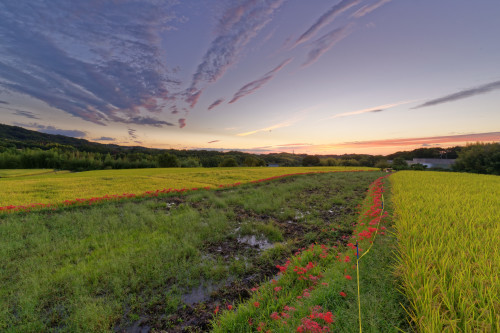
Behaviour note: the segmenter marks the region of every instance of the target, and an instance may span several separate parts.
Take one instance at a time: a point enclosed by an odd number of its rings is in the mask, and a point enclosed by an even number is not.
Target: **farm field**
[[[402,171],[389,177],[392,183],[396,233],[399,244],[399,255],[398,272],[401,276],[404,290],[411,304],[409,310],[416,330],[424,332],[499,332],[500,326],[500,176],[429,172],[418,172]]]
[[[10,332],[31,332],[48,331],[73,332],[118,331],[152,329],[179,332],[193,326],[193,331],[207,331],[219,310],[237,307],[240,301],[252,297],[250,289],[276,276],[289,257],[304,269],[315,255],[317,263],[311,272],[319,279],[332,279],[331,292],[315,294],[330,300],[321,312],[328,313],[335,304],[339,304],[350,321],[343,321],[341,317],[335,319],[336,330],[348,332],[357,322],[357,311],[354,292],[356,283],[343,275],[355,275],[347,256],[353,256],[351,249],[345,247],[355,228],[360,232],[359,210],[365,199],[369,184],[384,174],[380,172],[360,172],[356,173],[331,173],[289,177],[270,182],[213,191],[203,190],[186,194],[117,202],[109,202],[87,207],[75,207],[63,210],[11,214],[0,217],[0,276],[0,330]],[[367,306],[367,312],[373,309],[375,314],[366,316],[369,326],[385,330],[403,322],[401,313],[388,311],[386,307]],[[337,261],[342,254],[341,269],[327,271],[327,266]],[[393,301],[395,309],[399,306],[398,292]],[[380,276],[371,277],[364,271],[366,279],[381,280]],[[255,332],[259,322],[247,329]],[[386,242],[388,238],[380,237],[376,242]],[[291,295],[299,289],[284,291]],[[373,299],[371,304],[380,303],[378,299]],[[302,252],[303,258],[293,255]],[[310,244],[319,244],[310,250]]]
[[[0,169],[0,178],[22,177],[33,176],[45,174],[62,174],[70,172],[68,171],[57,171],[53,169]]]
[[[37,203],[48,204],[59,203],[65,200],[72,200],[78,198],[88,198],[127,193],[141,194],[147,191],[170,188],[174,189],[207,187],[214,188],[220,185],[231,184],[238,182],[245,183],[255,180],[293,173],[342,171],[357,170],[376,170],[375,168],[359,167],[303,167],[291,168],[277,167],[269,168],[263,167],[257,168],[172,168],[160,169],[156,168],[146,169],[106,170],[56,174],[52,173],[33,176],[0,179],[0,207],[11,205],[24,205]]]

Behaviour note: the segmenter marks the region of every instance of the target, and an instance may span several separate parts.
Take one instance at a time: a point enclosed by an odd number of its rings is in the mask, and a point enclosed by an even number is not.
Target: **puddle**
[[[148,325],[149,317],[147,316],[140,316],[138,320],[134,321],[130,326],[122,327],[117,326],[112,330],[116,333],[148,333],[150,332],[152,327]]]
[[[202,302],[208,300],[212,292],[218,289],[218,286],[213,284],[200,284],[198,287],[194,288],[188,293],[182,295],[181,298],[182,302],[188,305],[193,305],[193,304]]]
[[[254,235],[249,235],[245,236],[242,236],[237,238],[238,243],[243,243],[259,249],[260,250],[264,250],[269,249],[274,247],[274,244],[270,242],[266,239],[264,238],[260,239],[258,238]]]
[[[144,317],[135,322],[133,326],[126,328],[122,331],[120,332],[133,333],[148,333],[151,331],[151,327],[147,325],[146,326],[147,320],[148,319]],[[144,327],[143,325],[144,323]]]

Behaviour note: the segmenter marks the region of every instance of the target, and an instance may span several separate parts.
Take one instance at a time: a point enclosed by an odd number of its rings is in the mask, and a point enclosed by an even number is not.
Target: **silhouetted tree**
[[[478,144],[469,145],[462,149],[462,151],[458,153],[458,158],[452,167],[453,170],[474,173],[489,174],[500,175],[500,143],[476,143]]]
[[[158,156],[158,163],[160,167],[166,167],[164,168],[173,167],[179,167],[180,165],[179,161],[177,157],[168,153],[164,153]]]
[[[320,165],[320,161],[319,157],[315,156],[308,155],[303,158],[302,163],[303,166],[318,166]]]

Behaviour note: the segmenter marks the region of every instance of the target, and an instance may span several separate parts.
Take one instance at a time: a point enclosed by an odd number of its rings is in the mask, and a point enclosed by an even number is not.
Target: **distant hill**
[[[259,155],[236,151],[230,151],[224,152],[212,150],[186,150],[164,149],[147,148],[138,146],[121,146],[113,144],[103,144],[81,139],[59,135],[48,134],[26,129],[21,127],[0,124],[0,152],[10,149],[24,150],[39,149],[46,151],[52,150],[56,147],[58,151],[69,152],[82,152],[101,155],[92,156],[94,160],[99,159],[103,161],[107,153],[115,160],[119,158],[123,161],[127,160],[131,161],[144,160],[152,161],[157,159],[158,156],[164,153],[175,155],[181,162],[191,159],[196,159],[200,165],[213,167],[218,166],[224,159],[233,158],[240,165],[249,165],[252,161],[264,160],[264,162],[270,164],[274,163],[284,166],[296,166],[301,165],[304,155],[298,155],[286,153],[276,153],[264,155]]]
[[[2,124],[0,124],[0,147],[14,147],[18,149],[27,148],[33,148],[48,149],[56,147],[62,147],[86,152],[115,153],[123,151],[138,150],[144,152],[144,151],[153,150],[158,151],[157,149],[153,149],[141,147],[129,147],[112,144],[103,144],[89,141],[84,139],[80,139],[61,135],[48,134],[26,129],[21,127]]]

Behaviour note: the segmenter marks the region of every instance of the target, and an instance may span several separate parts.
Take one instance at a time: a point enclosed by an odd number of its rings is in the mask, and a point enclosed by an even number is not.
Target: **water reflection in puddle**
[[[265,250],[274,247],[274,244],[268,241],[267,239],[263,238],[258,238],[254,235],[245,235],[247,236],[242,236],[237,238],[238,243],[243,243],[249,245],[253,247],[258,247],[260,251],[261,250]]]

